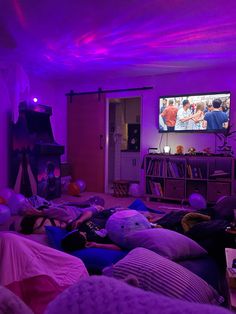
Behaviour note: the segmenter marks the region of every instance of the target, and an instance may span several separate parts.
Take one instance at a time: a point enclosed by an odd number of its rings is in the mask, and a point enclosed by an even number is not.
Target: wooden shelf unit
[[[208,203],[215,203],[221,196],[228,196],[233,194],[234,166],[234,157],[212,156],[178,155],[149,154],[145,156],[144,163],[146,197],[150,199],[153,198],[170,200],[185,201],[193,193],[199,193],[204,196]]]
[[[231,267],[232,269],[232,264],[234,258],[235,260],[236,256],[236,249],[230,248],[225,248],[226,267],[226,275],[228,287],[228,296],[229,306],[232,312],[236,313],[236,274],[232,274],[230,271]]]

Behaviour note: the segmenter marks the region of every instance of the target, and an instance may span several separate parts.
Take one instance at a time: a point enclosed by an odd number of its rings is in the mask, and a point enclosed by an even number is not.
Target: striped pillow
[[[139,282],[139,287],[147,291],[157,292],[167,296],[193,302],[213,304],[220,304],[225,300],[209,285],[201,278],[180,265],[145,248],[137,248],[128,253],[128,255],[114,265],[112,270],[113,277],[120,279],[125,279],[128,275],[132,275],[136,276]]]

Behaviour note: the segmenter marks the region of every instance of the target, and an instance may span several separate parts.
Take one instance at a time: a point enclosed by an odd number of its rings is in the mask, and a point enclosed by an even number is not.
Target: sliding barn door
[[[96,192],[104,192],[105,147],[105,126],[106,100],[104,94],[89,94],[85,95],[67,96],[67,134],[68,156],[68,160],[72,165],[73,179],[83,179],[86,183],[87,187],[87,191]]]

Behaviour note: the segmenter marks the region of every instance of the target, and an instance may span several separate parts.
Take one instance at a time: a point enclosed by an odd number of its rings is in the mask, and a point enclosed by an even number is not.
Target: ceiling
[[[38,76],[61,79],[70,78],[91,79],[103,76],[107,78],[152,75],[220,66],[236,62],[236,0],[103,0],[0,0],[0,68],[16,62],[20,63],[26,71]]]

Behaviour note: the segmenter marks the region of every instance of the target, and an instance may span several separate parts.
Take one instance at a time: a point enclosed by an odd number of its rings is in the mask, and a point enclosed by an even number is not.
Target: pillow
[[[72,314],[83,313],[91,313],[134,314],[140,313],[145,314],[154,314],[158,313],[165,314],[200,314],[233,314],[230,311],[221,307],[217,306],[202,304],[196,304],[167,297],[162,295],[144,291],[133,287],[124,282],[102,276],[91,276],[88,278],[80,281],[63,292],[52,301],[48,306],[44,314],[49,314],[68,313]]]
[[[45,226],[46,236],[47,234],[48,240],[48,241],[51,247],[62,251],[61,242],[62,238],[69,232],[65,229],[59,228],[60,227],[49,226]]]
[[[219,199],[217,201],[214,207],[213,208],[213,214],[215,219],[219,219],[231,221],[234,221],[234,210],[236,207],[236,197],[235,195],[233,196],[223,196]]]
[[[139,287],[145,290],[160,293],[167,296],[193,302],[213,304],[221,304],[224,300],[215,290],[202,279],[180,265],[153,252],[144,248],[136,248],[130,252],[121,260],[114,265],[112,270],[113,276],[118,279],[125,279],[126,277],[131,275],[136,276],[139,283]]]
[[[147,218],[136,210],[130,210],[126,209],[128,210],[121,210],[114,213],[109,217],[106,223],[105,229],[106,229],[109,237],[114,243],[122,247],[125,243],[125,239],[126,235],[132,232],[138,231],[141,230],[150,229],[151,225]]]
[[[84,263],[90,274],[93,273],[101,273],[103,268],[110,266],[118,261],[126,255],[129,251],[114,250],[99,248],[86,248],[78,250],[71,253],[73,255],[81,259]],[[65,229],[62,229],[58,227],[49,226],[45,226],[46,233],[48,237],[49,244],[54,248],[62,251],[61,242],[62,238],[68,233]]]
[[[207,254],[207,251],[204,249],[197,243],[193,240],[179,233],[167,229],[159,228],[150,229],[130,233],[126,237],[126,248],[132,249],[138,247],[143,247],[147,249],[151,250],[163,256],[172,260],[180,260],[198,257]]]
[[[128,251],[114,250],[110,249],[98,248],[84,248],[71,253],[75,256],[81,259],[84,263],[90,274],[101,274],[103,269],[106,267],[108,267],[117,262],[127,255]]]

